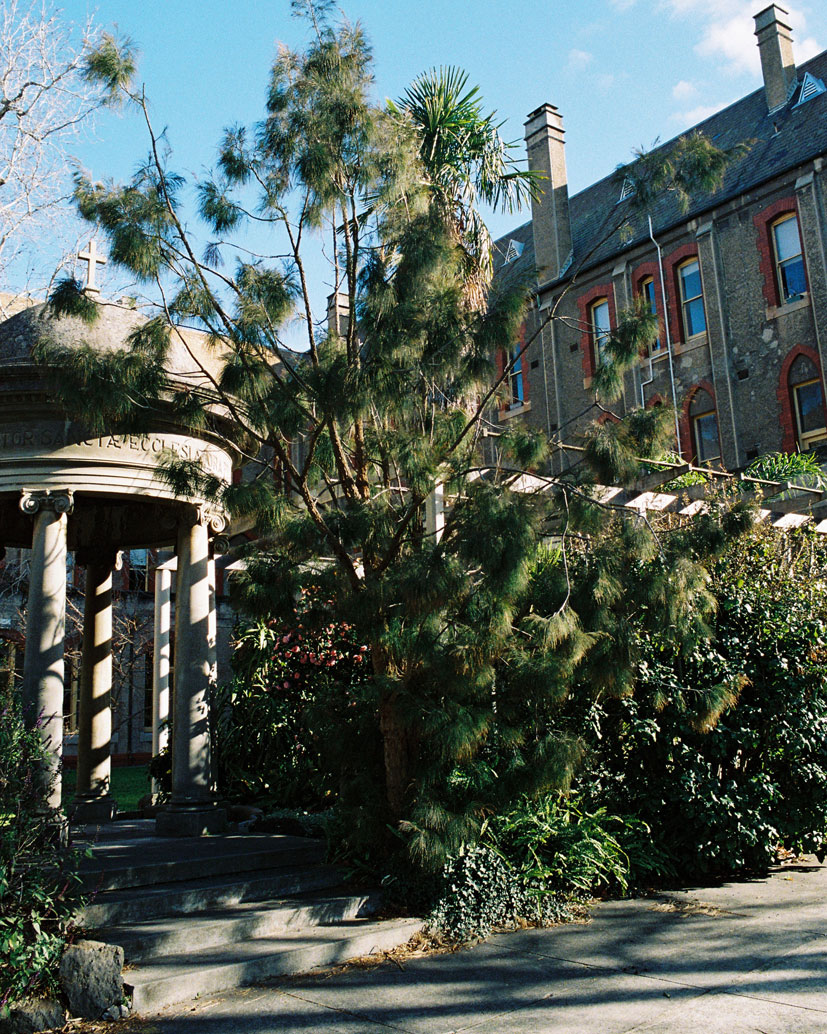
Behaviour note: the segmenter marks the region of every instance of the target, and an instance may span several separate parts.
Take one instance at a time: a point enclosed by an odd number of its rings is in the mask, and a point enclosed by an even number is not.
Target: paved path
[[[157,1034],[373,1034],[391,1031],[413,1034],[626,1034],[631,1031],[663,1034],[827,1034],[827,865],[786,866],[766,878],[596,906],[591,923],[499,935],[470,950],[407,960],[402,967],[386,962],[374,968],[314,975],[206,998],[187,1006],[177,1006],[143,1023],[128,1021],[122,1029]]]

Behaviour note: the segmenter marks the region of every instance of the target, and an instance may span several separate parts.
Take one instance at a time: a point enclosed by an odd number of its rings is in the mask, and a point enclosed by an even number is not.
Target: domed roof
[[[73,348],[90,347],[99,351],[129,349],[129,334],[148,320],[146,316],[129,307],[109,302],[98,302],[98,318],[90,324],[77,317],[64,315],[55,316],[46,303],[36,304],[19,312],[0,324],[0,381],[3,369],[36,366],[31,356],[36,345],[46,343]],[[193,329],[182,327],[175,329],[171,335],[166,365],[170,378],[191,388],[207,382],[209,376],[218,376],[222,364],[220,352],[210,345],[209,335]]]

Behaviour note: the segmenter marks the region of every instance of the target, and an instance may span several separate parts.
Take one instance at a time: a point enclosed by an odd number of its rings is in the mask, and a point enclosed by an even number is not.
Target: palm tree
[[[421,139],[420,156],[433,189],[433,200],[467,255],[469,263],[469,288],[472,295],[489,286],[492,268],[490,236],[479,210],[480,204],[505,212],[514,212],[535,195],[540,177],[537,173],[519,167],[513,152],[519,145],[503,140],[499,131],[503,123],[496,121],[496,112],[485,114],[478,86],[468,87],[468,74],[452,66],[432,69],[418,76],[397,102],[388,101],[389,111],[396,117],[410,119]]]

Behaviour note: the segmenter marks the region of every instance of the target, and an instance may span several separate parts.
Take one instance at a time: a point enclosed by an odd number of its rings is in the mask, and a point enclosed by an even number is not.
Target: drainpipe
[[[661,248],[654,236],[651,215],[648,216],[649,235],[657,250],[659,273],[661,286],[662,302],[664,317],[664,329],[669,367],[671,390],[674,411],[677,453],[679,458],[683,459],[681,448],[680,429],[679,423],[673,360],[671,338],[669,324],[669,317]]]

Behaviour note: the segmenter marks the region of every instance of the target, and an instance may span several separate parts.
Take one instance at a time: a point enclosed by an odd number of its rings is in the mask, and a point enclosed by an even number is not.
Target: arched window
[[[797,441],[801,451],[807,451],[817,443],[827,438],[827,433],[821,379],[815,363],[806,355],[802,354],[795,359],[790,368],[788,376],[788,383],[791,396],[792,409],[795,416],[795,426]]]
[[[685,340],[705,332],[706,328],[704,304],[702,290],[702,284],[698,259],[695,257],[681,264],[677,269],[681,306],[681,314],[682,326]]]
[[[600,365],[603,357],[601,353],[611,333],[609,301],[606,297],[593,302],[589,309],[589,319],[591,326],[592,342],[595,368]]]
[[[657,317],[658,313],[656,297],[656,290],[654,278],[650,276],[643,279],[639,285],[639,294],[651,314]],[[650,351],[654,353],[660,351],[663,345],[659,335],[650,346]]]
[[[692,436],[692,443],[697,463],[703,467],[721,459],[721,454],[716,413],[713,400],[705,390],[699,389],[692,399],[688,412]]]
[[[776,280],[779,296],[782,303],[795,300],[806,292],[807,288],[803,256],[796,213],[789,213],[771,224],[773,255]]]

